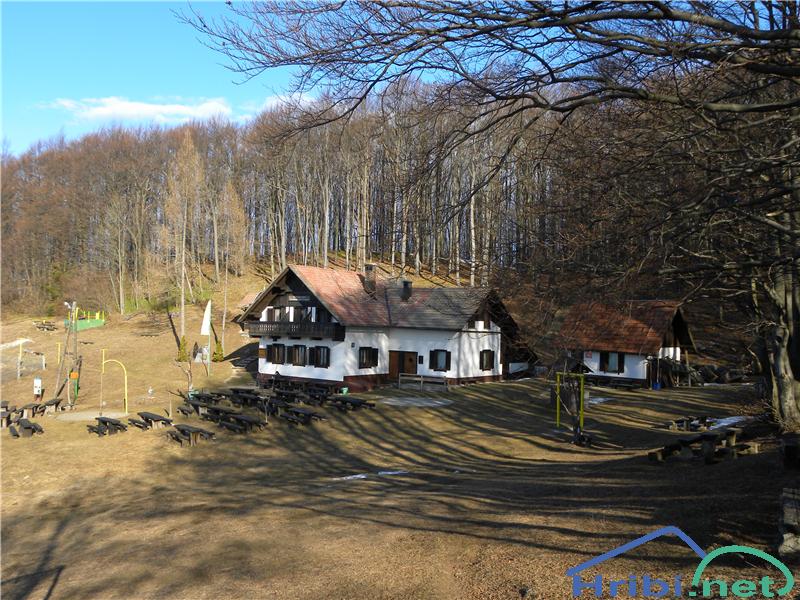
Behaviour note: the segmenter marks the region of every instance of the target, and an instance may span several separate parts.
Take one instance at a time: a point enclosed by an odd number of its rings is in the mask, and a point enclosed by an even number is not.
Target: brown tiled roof
[[[250,292],[241,298],[237,304],[237,307],[242,308],[240,309],[246,310],[256,299],[259,295],[259,292]]]
[[[401,286],[379,279],[375,294],[369,294],[364,290],[362,274],[347,270],[291,265],[274,280],[273,284],[281,280],[290,269],[308,289],[331,313],[339,322],[346,326],[419,328],[432,329],[460,330],[487,298],[491,290],[487,288],[414,287],[409,301],[401,300]],[[272,283],[250,306],[253,311],[257,310],[272,287]],[[246,319],[250,309],[241,318]]]
[[[398,287],[386,287],[385,292],[386,302],[389,308],[391,325],[395,327],[433,329],[458,330],[464,327],[485,301],[490,292],[489,288],[447,288],[443,287],[413,288],[413,293],[407,301],[403,301],[401,297],[402,290]]]
[[[662,346],[662,341],[681,303],[674,301],[648,300],[650,301],[629,301],[612,307],[598,302],[575,304],[565,314],[558,338],[558,344],[563,348],[574,350],[590,350],[618,352],[647,355],[656,353]]]
[[[295,265],[289,267],[341,324],[355,326],[389,326],[387,307],[380,293],[371,296],[364,289],[361,275],[355,272],[346,270]]]

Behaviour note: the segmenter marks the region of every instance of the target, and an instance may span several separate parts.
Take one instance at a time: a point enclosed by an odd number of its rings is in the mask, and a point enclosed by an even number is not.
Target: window
[[[267,357],[268,361],[277,364],[284,364],[285,360],[285,346],[282,344],[273,344],[268,346],[268,350]]]
[[[328,368],[330,364],[330,349],[325,346],[316,346],[308,348],[308,364],[318,368]]]
[[[608,352],[600,352],[599,365],[599,371],[609,373],[615,373],[619,374],[624,372],[624,360],[625,356],[624,353]]]
[[[451,353],[445,350],[431,350],[429,358],[429,369],[436,371],[446,371],[450,370],[451,364]]]
[[[268,358],[267,353],[267,347],[263,347],[265,348],[259,348],[258,351],[258,358],[262,359],[266,359]]]
[[[494,369],[494,351],[489,349],[480,351],[480,369],[484,371],[490,371]]]
[[[288,356],[288,362],[295,366],[306,366],[306,345],[294,345],[289,347]]]
[[[359,347],[359,368],[362,369],[366,368],[377,367],[378,363],[378,349],[370,347]]]

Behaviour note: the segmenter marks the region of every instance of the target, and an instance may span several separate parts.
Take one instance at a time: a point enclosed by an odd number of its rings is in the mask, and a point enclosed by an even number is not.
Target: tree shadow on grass
[[[305,584],[310,598],[322,581],[330,597],[387,596],[386,582],[360,581],[357,594],[341,559],[364,554],[362,570],[373,560],[390,561],[389,545],[420,569],[440,556],[419,551],[430,538],[463,548],[501,548],[521,557],[553,556],[565,569],[660,527],[676,524],[704,547],[735,540],[748,544],[765,544],[783,477],[769,453],[710,466],[692,462],[652,467],[641,454],[575,448],[559,439],[541,435],[552,429],[551,410],[536,386],[516,384],[507,386],[472,386],[459,389],[452,404],[437,408],[396,408],[380,405],[376,409],[351,412],[321,409],[329,420],[310,427],[292,428],[276,418],[264,432],[245,436],[218,434],[218,441],[191,448],[167,447],[146,470],[133,479],[88,478],[70,494],[71,505],[31,506],[29,518],[3,520],[4,562],[13,578],[30,571],[45,572],[66,564],[81,570],[82,578],[70,580],[59,597],[189,596],[201,588],[206,595],[245,596],[248,585],[266,585],[268,589]],[[697,563],[694,555],[663,539],[620,561],[614,569],[624,574],[651,568],[683,570]],[[596,412],[597,437],[637,444],[652,438],[648,418],[606,418]],[[130,432],[152,443],[166,443],[154,433]],[[342,538],[348,541],[344,555],[330,552]],[[38,556],[35,569],[28,569],[27,556]],[[707,406],[721,409],[710,396]],[[391,532],[404,534],[399,543]],[[44,535],[54,527],[58,535]]]

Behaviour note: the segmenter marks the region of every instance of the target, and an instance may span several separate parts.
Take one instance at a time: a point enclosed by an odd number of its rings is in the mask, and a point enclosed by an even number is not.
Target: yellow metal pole
[[[57,347],[58,365],[60,366],[62,362],[61,351],[61,342],[57,342]]]
[[[557,404],[556,409],[556,422],[557,428],[560,428],[560,406],[561,402],[560,391],[560,373],[556,373],[556,400]]]
[[[101,365],[100,388],[100,414],[102,417],[103,397],[103,379],[105,363],[105,354],[106,350],[101,348]]]
[[[127,374],[127,370],[123,363],[115,359],[108,359],[104,361],[104,365],[106,362],[111,363],[115,363],[119,365],[123,369],[124,379],[124,410],[127,415],[128,411],[128,391]]]

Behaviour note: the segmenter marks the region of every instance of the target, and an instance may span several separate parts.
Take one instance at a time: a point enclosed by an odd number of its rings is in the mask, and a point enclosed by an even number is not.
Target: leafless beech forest
[[[404,0],[331,3],[233,3],[227,20],[205,20],[201,4],[176,16],[220,53],[236,79],[267,77],[271,68],[291,66],[297,75],[290,101],[245,125],[210,120],[175,128],[105,129],[72,141],[51,138],[17,156],[2,156],[2,300],[7,310],[53,310],[68,294],[122,313],[176,304],[181,292],[189,302],[229,277],[255,270],[267,278],[289,262],[326,266],[332,258],[354,270],[379,259],[396,270],[429,271],[462,286],[493,284],[532,307],[563,304],[590,294],[594,298],[670,297],[736,307],[753,341],[776,413],[789,428],[800,429],[800,4],[796,2],[479,2]]]

